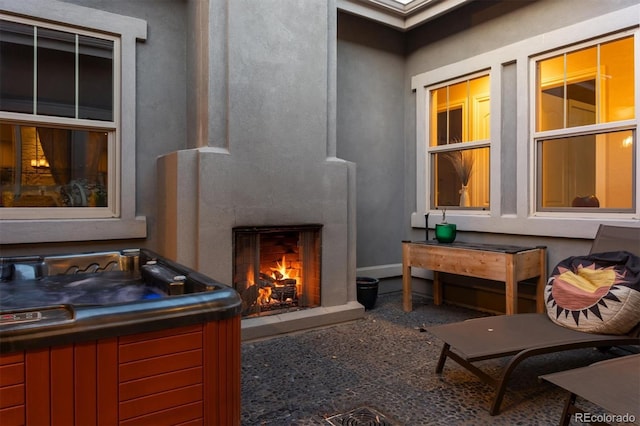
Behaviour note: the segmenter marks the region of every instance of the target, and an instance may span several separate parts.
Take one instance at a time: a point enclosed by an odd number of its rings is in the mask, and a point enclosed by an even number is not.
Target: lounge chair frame
[[[482,381],[495,389],[495,395],[489,412],[492,416],[498,414],[511,374],[520,363],[529,357],[581,348],[608,348],[616,346],[631,346],[640,345],[640,327],[636,326],[628,335],[612,335],[589,333],[573,330],[557,325],[549,319],[546,313],[531,313],[533,314],[500,315],[429,327],[427,330],[442,340],[444,344],[436,368],[436,373],[442,374],[447,357],[450,358],[478,377]],[[617,227],[601,225],[592,246],[591,253],[618,250],[626,250],[640,256],[640,228]],[[499,377],[493,377],[474,364],[480,361],[505,357],[511,358]]]

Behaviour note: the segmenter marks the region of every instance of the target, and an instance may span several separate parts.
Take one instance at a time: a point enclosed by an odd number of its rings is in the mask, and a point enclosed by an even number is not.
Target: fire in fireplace
[[[321,225],[299,225],[295,226],[260,227],[242,227],[234,228],[234,256],[233,285],[243,299],[243,316],[254,316],[269,315],[298,309],[316,307],[320,305],[320,243]]]

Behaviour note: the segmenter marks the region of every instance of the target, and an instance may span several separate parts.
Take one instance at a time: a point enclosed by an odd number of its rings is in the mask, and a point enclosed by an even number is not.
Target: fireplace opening
[[[300,226],[248,227],[233,228],[234,254],[233,287],[241,296],[243,303],[242,315],[246,317],[278,314],[289,311],[320,306],[320,267],[321,225],[298,225]]]

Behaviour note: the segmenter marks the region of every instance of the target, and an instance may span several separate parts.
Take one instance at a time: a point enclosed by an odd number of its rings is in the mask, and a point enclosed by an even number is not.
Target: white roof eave
[[[448,12],[474,0],[411,0],[407,2],[398,0],[337,0],[337,8],[344,11],[376,21],[380,22],[400,30],[406,31],[438,17]]]

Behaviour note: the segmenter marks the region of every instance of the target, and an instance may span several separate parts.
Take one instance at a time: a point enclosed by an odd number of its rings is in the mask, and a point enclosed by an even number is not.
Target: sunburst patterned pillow
[[[544,293],[548,316],[557,324],[580,331],[607,334],[626,334],[640,322],[640,257],[625,251],[592,254],[587,256],[570,257],[560,262],[554,269],[551,277],[545,287]]]

